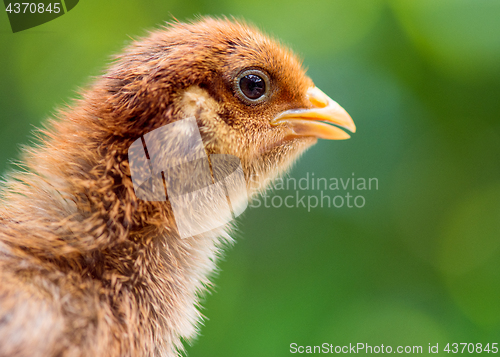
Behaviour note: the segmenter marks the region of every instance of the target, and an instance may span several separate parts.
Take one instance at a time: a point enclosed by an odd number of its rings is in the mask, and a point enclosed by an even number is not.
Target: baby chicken
[[[208,279],[223,245],[230,242],[230,224],[184,239],[180,237],[170,202],[138,199],[132,178],[128,152],[133,143],[154,130],[187,118],[195,119],[207,154],[226,154],[239,158],[246,182],[266,182],[286,171],[299,155],[319,139],[345,139],[350,136],[338,126],[355,131],[353,120],[339,105],[314,86],[293,54],[255,29],[241,22],[206,18],[191,24],[175,23],[131,44],[72,106],[62,111],[41,135],[41,144],[26,151],[23,159],[25,171],[13,173],[7,178],[2,191],[0,213],[0,356],[178,356],[183,349],[181,340],[195,337],[201,316],[197,309],[198,296],[210,283]],[[212,207],[213,216],[217,216],[217,207]]]

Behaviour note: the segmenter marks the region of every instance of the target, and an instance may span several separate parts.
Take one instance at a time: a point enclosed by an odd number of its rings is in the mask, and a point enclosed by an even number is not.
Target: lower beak
[[[337,103],[316,87],[312,87],[308,89],[306,96],[314,107],[310,109],[294,109],[285,111],[281,113],[271,121],[271,125],[275,126],[283,124],[289,127],[295,136],[310,136],[323,139],[338,140],[349,139],[350,135],[340,128],[347,129],[353,133],[356,131],[356,127],[352,119],[346,111]],[[331,123],[338,126],[331,125],[326,123]]]

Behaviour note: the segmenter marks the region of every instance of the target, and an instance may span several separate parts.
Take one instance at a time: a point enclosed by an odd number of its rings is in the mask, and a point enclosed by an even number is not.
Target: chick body
[[[283,111],[313,108],[306,91],[313,85],[292,53],[247,25],[232,21],[207,18],[192,24],[174,24],[131,44],[73,106],[62,111],[41,134],[41,144],[26,151],[23,160],[27,170],[10,174],[3,189],[0,212],[0,356],[177,356],[183,349],[181,340],[195,337],[202,316],[198,310],[199,296],[210,284],[209,280],[222,247],[233,242],[229,235],[232,226],[227,225],[184,239],[179,238],[170,202],[153,202],[138,199],[131,178],[128,150],[134,142],[149,132],[188,117],[196,118],[207,154],[228,154],[240,158],[245,178],[263,182],[284,172],[304,150],[316,142],[316,137],[295,135],[287,123],[274,126],[270,122]],[[269,78],[268,98],[264,104],[248,103],[234,88],[238,74],[247,69],[263,71]],[[175,153],[174,141],[165,141],[161,146],[165,153]],[[219,207],[209,208],[216,214]]]

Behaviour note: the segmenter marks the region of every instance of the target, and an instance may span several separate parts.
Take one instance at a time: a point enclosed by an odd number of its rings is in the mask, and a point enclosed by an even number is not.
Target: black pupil
[[[265,92],[265,81],[260,77],[256,75],[252,74],[248,74],[240,79],[240,87],[243,94],[249,98],[254,100],[260,98]]]

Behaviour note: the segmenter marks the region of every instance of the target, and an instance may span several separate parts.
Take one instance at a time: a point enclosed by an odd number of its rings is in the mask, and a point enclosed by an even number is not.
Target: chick
[[[2,192],[0,215],[0,356],[177,356],[183,349],[181,340],[195,337],[201,316],[197,309],[198,297],[210,284],[209,277],[222,247],[230,241],[230,224],[181,240],[169,201],[142,200],[136,196],[128,154],[130,147],[144,135],[164,126],[188,118],[195,118],[207,154],[226,154],[239,158],[245,179],[264,183],[286,171],[301,153],[320,139],[347,139],[349,135],[334,124],[354,132],[355,126],[348,114],[336,103],[314,86],[294,54],[243,22],[205,18],[191,24],[175,23],[131,44],[71,107],[61,111],[40,135],[41,144],[26,151],[23,160],[26,169],[7,178]]]

